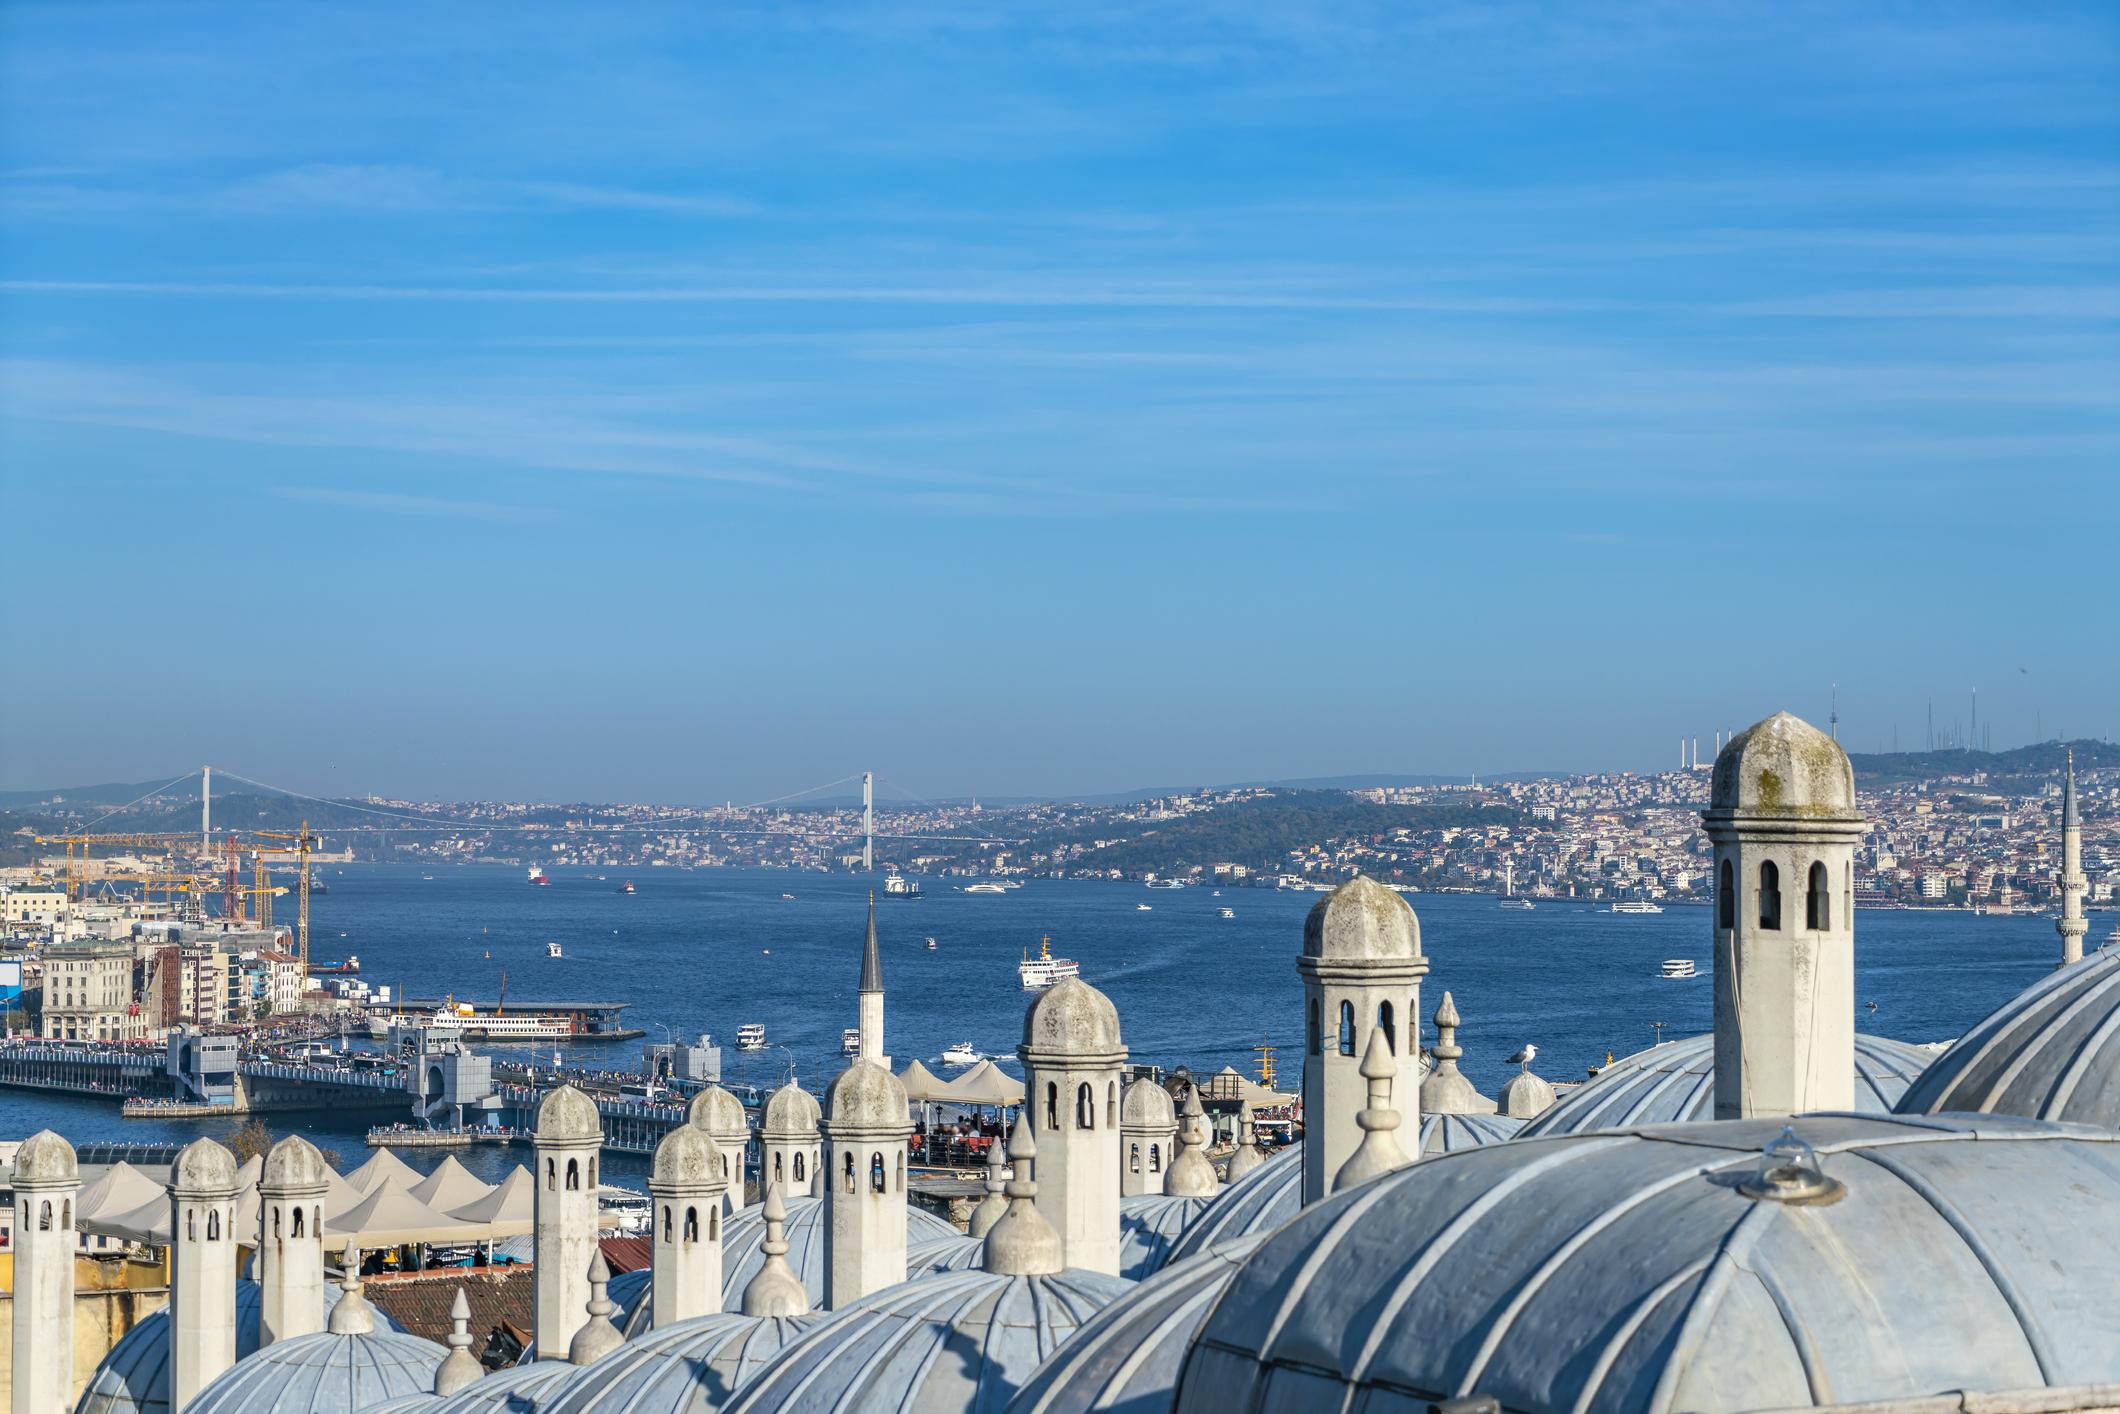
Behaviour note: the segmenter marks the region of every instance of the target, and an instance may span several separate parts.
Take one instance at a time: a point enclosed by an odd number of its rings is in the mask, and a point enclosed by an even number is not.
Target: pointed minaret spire
[[[1037,1188],[1033,1168],[1037,1147],[1029,1106],[1024,1108],[1011,1136],[1007,1151],[1014,1175],[1006,1185],[1010,1208],[986,1235],[983,1265],[986,1272],[1021,1276],[1052,1275],[1065,1269],[1061,1238],[1048,1219],[1036,1207]]]
[[[2062,807],[2061,913],[2056,925],[2062,941],[2062,967],[2082,960],[2084,939],[2088,926],[2082,912],[2082,898],[2088,884],[2081,867],[2081,828],[2072,748],[2067,756]]]
[[[1336,1174],[1333,1192],[1338,1192],[1408,1165],[1411,1161],[1394,1134],[1402,1122],[1400,1114],[1392,1107],[1392,1081],[1399,1067],[1381,1028],[1374,1029],[1359,1071],[1367,1083],[1368,1105],[1356,1115],[1356,1124],[1364,1132],[1356,1151]]]
[[[465,1290],[459,1285],[451,1311],[451,1330],[447,1338],[449,1353],[437,1370],[433,1386],[434,1395],[441,1396],[452,1394],[477,1382],[486,1373],[469,1347],[474,1343],[469,1328],[471,1310]]]
[[[761,1246],[765,1261],[746,1287],[741,1300],[741,1314],[750,1317],[789,1317],[809,1314],[810,1306],[807,1289],[785,1260],[790,1246],[785,1237],[786,1210],[779,1185],[769,1183],[763,1207],[765,1236]]]
[[[884,992],[875,914],[875,896],[873,890],[869,894],[867,924],[859,986],[859,1058],[889,1068],[889,1058],[883,1052],[883,1014]]]

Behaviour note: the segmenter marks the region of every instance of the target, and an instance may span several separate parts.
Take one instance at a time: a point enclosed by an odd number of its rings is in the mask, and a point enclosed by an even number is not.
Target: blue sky
[[[1974,687],[2000,746],[2048,733],[2120,735],[2120,657],[2111,566],[2120,522],[2120,15],[2104,4],[1018,6],[9,6],[0,11],[0,485],[10,637],[60,648],[0,701],[0,785],[162,776],[202,761],[312,790],[559,798],[758,799],[868,766],[922,794],[1021,794],[1341,772],[1649,767],[1782,706],[1822,720],[1834,681],[1851,746],[1918,745],[1927,699],[1961,722]]]

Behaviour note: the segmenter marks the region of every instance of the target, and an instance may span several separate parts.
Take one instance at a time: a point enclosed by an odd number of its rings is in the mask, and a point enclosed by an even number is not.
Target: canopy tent
[[[106,1211],[97,1217],[77,1217],[77,1226],[85,1230],[129,1241],[153,1245],[168,1245],[171,1235],[171,1199],[165,1191],[125,1212]]]
[[[379,1187],[389,1184],[408,1189],[419,1183],[423,1176],[387,1148],[379,1148],[369,1160],[345,1176],[345,1181],[363,1194],[371,1194]]]
[[[239,1187],[254,1187],[261,1181],[264,1164],[263,1155],[254,1154],[238,1166],[236,1174],[236,1182]]]
[[[361,1203],[368,1195],[334,1170],[327,1168],[325,1172],[326,1193],[324,1199],[324,1212],[327,1225],[336,1217]]]
[[[935,1098],[944,1102],[980,1106],[1014,1106],[1023,1103],[1025,1089],[1023,1082],[1010,1077],[990,1060],[983,1060],[963,1075],[945,1085]]]
[[[518,1165],[501,1183],[470,1203],[453,1210],[451,1216],[463,1222],[481,1226],[488,1236],[501,1237],[528,1234],[534,1229],[535,1186],[529,1171]]]
[[[76,1204],[77,1225],[86,1225],[101,1215],[119,1216],[154,1201],[168,1201],[164,1185],[127,1163],[120,1161],[80,1191]]]
[[[408,1189],[414,1197],[438,1210],[452,1212],[486,1196],[494,1187],[473,1176],[453,1155],[448,1155],[434,1171]]]
[[[915,1059],[897,1074],[904,1087],[909,1101],[917,1103],[948,1099],[948,1084],[928,1070],[919,1060]]]
[[[363,1202],[336,1219],[326,1218],[325,1248],[337,1251],[350,1245],[368,1249],[406,1244],[471,1241],[492,1235],[485,1225],[471,1222],[434,1209],[398,1185],[386,1184],[371,1192]]]

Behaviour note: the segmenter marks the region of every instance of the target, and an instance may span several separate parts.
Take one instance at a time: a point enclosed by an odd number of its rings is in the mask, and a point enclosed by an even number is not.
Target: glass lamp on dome
[[[1830,1204],[1845,1195],[1845,1185],[1825,1174],[1815,1149],[1787,1126],[1763,1150],[1754,1176],[1738,1185],[1738,1191],[1749,1198],[1795,1204]]]

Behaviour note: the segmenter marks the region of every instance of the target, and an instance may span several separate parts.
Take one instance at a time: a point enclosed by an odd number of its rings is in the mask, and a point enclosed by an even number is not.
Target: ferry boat
[[[562,945],[555,940],[547,943],[547,958],[559,958],[563,957]]]
[[[638,1191],[601,1184],[598,1191],[599,1228],[631,1236],[641,1236],[652,1232],[652,1202],[649,1196]]]
[[[921,885],[916,881],[907,880],[895,870],[889,873],[884,881],[883,892],[887,898],[915,899],[921,897]]]
[[[1696,964],[1692,959],[1682,958],[1662,961],[1660,974],[1664,979],[1691,979],[1700,976]]]
[[[458,1039],[507,1044],[573,1040],[577,1033],[566,1018],[551,1015],[480,1012],[468,1004],[443,1005],[430,1012],[377,1011],[370,1014],[367,1028],[371,1039],[387,1041],[391,1025],[415,1026]]]
[[[618,889],[619,894],[630,895],[637,893],[634,884],[630,881],[624,881]]]
[[[970,1042],[964,1041],[953,1046],[942,1052],[941,1061],[948,1066],[961,1068],[974,1065],[984,1057],[974,1049]]]
[[[1065,979],[1079,976],[1079,963],[1072,959],[1053,957],[1050,952],[1049,936],[1041,938],[1041,952],[1039,958],[1031,959],[1026,952],[1019,967],[1019,976],[1023,990],[1041,990]]]
[[[1613,902],[1608,910],[1614,914],[1659,914],[1663,911],[1659,905],[1648,901],[1635,900]]]
[[[527,883],[534,886],[547,886],[550,881],[545,872],[540,866],[532,864],[528,869]]]
[[[845,1028],[842,1033],[842,1054],[850,1056],[858,1054],[860,1049],[860,1033],[858,1028]]]
[[[739,1026],[736,1036],[737,1049],[745,1051],[756,1051],[764,1049],[766,1045],[766,1032],[763,1024],[751,1023]]]
[[[982,882],[963,887],[962,892],[969,894],[1002,894],[1008,891],[1007,886],[998,882]]]
[[[1162,889],[1173,890],[1185,887],[1184,881],[1175,879],[1148,880],[1146,887],[1152,889]]]
[[[1506,897],[1499,900],[1497,907],[1514,910],[1531,910],[1536,907],[1530,899]]]

